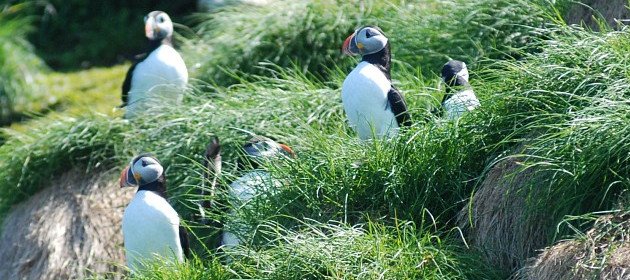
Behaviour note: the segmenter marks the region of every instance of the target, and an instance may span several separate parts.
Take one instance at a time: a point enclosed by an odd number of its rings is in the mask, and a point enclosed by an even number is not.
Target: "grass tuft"
[[[275,224],[265,224],[258,230],[273,238],[266,245],[259,249],[238,247],[226,253],[233,261],[227,266],[239,273],[239,277],[273,279],[461,279],[492,279],[496,277],[489,268],[479,269],[484,265],[478,262],[462,249],[448,244],[438,236],[430,233],[428,229],[419,228],[412,223],[398,223],[392,227],[370,222],[364,226],[356,225],[351,227],[333,223],[317,223],[305,224],[300,231],[287,230]]]
[[[10,206],[30,196],[42,188],[53,176],[77,166],[88,166],[87,173],[93,168],[101,166],[111,166],[111,159],[117,147],[122,144],[121,131],[126,127],[121,120],[113,121],[104,115],[95,115],[87,119],[63,118],[43,119],[33,124],[30,130],[23,132],[5,130],[9,137],[6,143],[0,147],[0,154],[2,158],[0,165],[0,213],[5,213]]]
[[[41,60],[36,56],[30,43],[26,40],[26,36],[32,31],[32,18],[27,16],[25,11],[31,3],[23,3],[19,4],[0,4],[0,125],[4,125],[10,123],[19,117],[19,114],[28,111],[42,109],[31,106],[39,98],[43,98],[42,90],[36,83],[40,72],[44,70],[45,66]]]

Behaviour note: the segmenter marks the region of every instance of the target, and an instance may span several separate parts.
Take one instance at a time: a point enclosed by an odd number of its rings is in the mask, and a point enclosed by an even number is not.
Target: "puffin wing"
[[[131,88],[131,82],[133,73],[136,67],[139,62],[135,62],[129,69],[127,73],[124,81],[122,87],[122,96],[121,94],[122,100],[122,104],[118,107],[123,107],[127,106],[128,100],[128,94]]]
[[[388,102],[388,106],[394,114],[399,127],[406,126],[411,126],[411,121],[410,116],[407,110],[407,106],[402,96],[398,90],[392,85],[387,95]]]
[[[190,246],[188,234],[187,230],[181,225],[179,227],[179,237],[182,250],[187,260],[190,258]]]
[[[119,107],[121,108],[127,106],[128,100],[128,94],[131,89],[131,84],[133,73],[137,65],[149,56],[148,55],[147,53],[142,53],[144,54],[140,54],[135,57],[135,61],[131,66],[126,74],[126,76],[122,86],[122,93],[121,97],[122,99],[122,103]]]
[[[449,93],[445,93],[447,94],[444,94],[439,107],[434,107],[431,109],[431,113],[436,117],[440,118],[444,116],[445,106],[446,101],[450,99],[452,96],[453,95]]]

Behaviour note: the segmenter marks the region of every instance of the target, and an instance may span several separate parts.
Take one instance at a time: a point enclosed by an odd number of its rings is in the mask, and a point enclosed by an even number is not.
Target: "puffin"
[[[225,248],[230,248],[240,245],[242,241],[241,237],[252,231],[245,226],[243,221],[239,220],[236,214],[236,209],[243,207],[248,207],[247,203],[262,192],[268,191],[270,187],[279,187],[276,182],[267,171],[261,168],[261,164],[265,161],[283,158],[292,158],[296,155],[289,146],[277,142],[267,137],[255,135],[247,142],[243,146],[244,157],[238,161],[238,169],[244,174],[231,183],[229,187],[229,194],[232,200],[230,204],[233,209],[230,212],[229,217],[236,217],[223,225],[223,232],[221,235],[220,247]]]
[[[361,61],[347,76],[342,85],[342,102],[349,124],[357,133],[360,139],[383,138],[389,138],[396,135],[400,127],[411,125],[411,119],[403,96],[392,83],[390,74],[391,66],[391,51],[388,39],[379,27],[371,26],[366,26],[358,29],[345,39],[342,48],[343,55],[362,55]]]
[[[441,76],[442,80],[446,85],[446,93],[443,98],[441,104],[446,114],[446,118],[452,120],[458,119],[466,112],[471,111],[480,106],[480,103],[469,83],[469,73],[465,63],[457,60],[450,60],[442,67]]]
[[[132,273],[137,273],[143,269],[145,264],[156,261],[162,261],[166,263],[182,263],[185,257],[190,257],[190,248],[187,230],[180,223],[179,215],[167,201],[166,180],[163,166],[152,154],[142,154],[132,159],[129,165],[122,170],[119,183],[121,187],[138,187],[137,192],[124,211],[122,223],[122,228],[126,261],[128,267]]]
[[[135,117],[140,113],[159,103],[176,104],[182,100],[182,92],[188,83],[188,71],[184,61],[180,55],[173,47],[172,39],[173,33],[173,24],[167,13],[160,11],[152,11],[145,18],[145,34],[148,39],[148,53],[139,56],[138,60],[129,68],[122,86],[122,107],[126,107],[125,118],[130,119]]]

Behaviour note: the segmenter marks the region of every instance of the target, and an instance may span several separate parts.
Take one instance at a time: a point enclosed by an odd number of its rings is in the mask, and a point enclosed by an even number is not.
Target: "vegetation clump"
[[[37,84],[38,76],[45,68],[45,66],[40,58],[33,53],[33,48],[26,38],[29,33],[33,31],[32,24],[32,19],[24,14],[29,5],[28,4],[0,4],[0,125],[5,125],[19,118],[19,113],[23,113],[30,110],[36,110],[40,108],[32,108],[30,105],[39,98],[45,98]]]
[[[615,213],[603,215],[599,217],[592,215],[581,217],[583,221],[589,221],[589,224],[596,219],[591,229],[585,232],[577,232],[576,237],[570,240],[562,241],[555,245],[545,249],[540,255],[531,260],[529,264],[519,271],[514,279],[622,279],[628,277],[628,266],[629,258],[628,235],[630,228],[630,222],[629,213],[622,208]]]

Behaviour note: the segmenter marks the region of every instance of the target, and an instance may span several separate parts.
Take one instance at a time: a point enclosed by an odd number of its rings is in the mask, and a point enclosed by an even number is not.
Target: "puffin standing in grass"
[[[138,187],[137,193],[124,211],[122,227],[127,265],[133,274],[143,269],[144,265],[156,261],[168,263],[180,263],[184,261],[184,257],[189,257],[190,251],[187,231],[180,224],[180,219],[178,214],[167,201],[166,186],[166,180],[163,167],[156,158],[148,154],[143,154],[134,158],[129,165],[121,172],[120,187]]]
[[[378,138],[385,137],[394,137],[401,126],[411,126],[411,121],[404,98],[401,94],[392,84],[390,75],[391,63],[391,54],[389,40],[378,27],[366,26],[357,30],[346,39],[342,48],[343,53],[347,55],[362,55],[361,61],[345,79],[342,86],[342,102],[350,125],[356,131],[361,139],[371,139],[374,135]]]
[[[125,118],[129,119],[134,117],[143,111],[151,107],[151,103],[177,103],[181,101],[182,93],[187,84],[188,74],[186,66],[182,58],[172,45],[173,24],[167,13],[160,11],[152,11],[145,18],[145,34],[149,41],[149,51],[143,58],[132,65],[128,71],[122,87],[122,107],[126,107]]]
[[[234,209],[230,213],[229,217],[236,217],[236,209],[242,207],[247,207],[247,203],[251,201],[255,196],[263,194],[269,191],[269,186],[274,186],[276,182],[269,173],[259,168],[263,161],[277,159],[283,157],[294,157],[295,154],[290,147],[284,144],[280,144],[266,137],[260,136],[254,136],[242,147],[245,154],[244,159],[239,161],[239,170],[245,172],[243,175],[230,184],[229,192],[233,201],[230,203]],[[221,238],[221,246],[229,248],[241,244],[241,237],[249,232],[244,223],[237,218],[234,218],[225,225]]]
[[[469,73],[465,63],[457,60],[451,60],[444,65],[441,72],[442,79],[446,86],[446,93],[441,103],[448,119],[453,120],[460,118],[465,113],[473,110],[480,105],[480,103],[471,87],[469,83]]]

